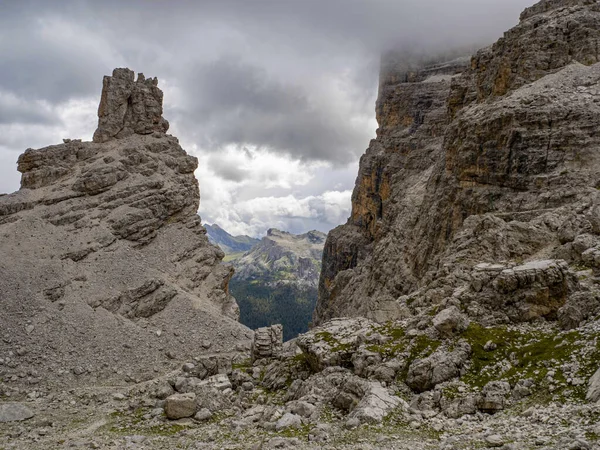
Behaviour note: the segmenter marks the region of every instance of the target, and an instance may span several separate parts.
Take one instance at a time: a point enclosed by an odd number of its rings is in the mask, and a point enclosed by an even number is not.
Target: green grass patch
[[[481,388],[491,381],[501,379],[507,380],[513,385],[518,381],[524,379],[532,379],[538,389],[542,387],[541,395],[545,395],[548,401],[555,399],[562,399],[566,396],[572,399],[584,400],[586,386],[566,386],[566,378],[560,367],[572,360],[572,355],[580,351],[583,346],[582,341],[590,341],[591,337],[583,337],[578,331],[562,332],[546,332],[540,331],[522,332],[504,327],[484,327],[473,322],[462,335],[472,347],[471,366],[467,374],[462,377],[462,381],[473,388]],[[597,367],[600,360],[600,349],[596,348],[590,358],[580,359],[581,368],[578,373],[571,376],[587,379]],[[549,370],[554,370],[554,384],[558,388],[550,394],[547,390],[551,382],[547,379]],[[483,348],[489,340],[497,346],[495,350],[487,351]]]

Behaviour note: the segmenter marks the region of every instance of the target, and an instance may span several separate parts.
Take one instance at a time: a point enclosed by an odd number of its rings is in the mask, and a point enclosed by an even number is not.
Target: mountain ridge
[[[236,257],[249,250],[261,240],[245,235],[238,235],[236,236],[232,235],[215,223],[211,225],[207,224],[203,225],[206,228],[208,237],[210,242],[219,246],[230,258],[235,255]]]

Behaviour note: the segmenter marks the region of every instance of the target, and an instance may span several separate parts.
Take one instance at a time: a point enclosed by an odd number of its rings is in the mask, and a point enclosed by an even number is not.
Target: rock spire
[[[100,105],[98,109],[98,127],[93,136],[93,141],[99,143],[105,142],[114,139],[120,139],[135,134],[147,135],[156,132],[165,133],[169,127],[168,121],[162,117],[163,109],[163,93],[158,87],[158,81],[157,77],[146,79],[142,72],[138,74],[137,80],[134,79],[134,72],[126,68],[116,68],[111,76],[104,76]]]

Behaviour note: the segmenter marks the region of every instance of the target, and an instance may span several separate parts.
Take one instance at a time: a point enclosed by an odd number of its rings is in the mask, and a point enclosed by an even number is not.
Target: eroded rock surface
[[[103,86],[98,113],[99,121],[98,128],[94,134],[93,141],[100,143],[129,136],[133,134],[151,134],[155,132],[165,133],[169,127],[168,121],[162,117],[163,109],[163,93],[158,87],[158,81],[157,77],[147,79],[140,73],[135,81],[134,72],[126,68],[119,68],[114,70],[112,76],[105,76],[103,80]]]
[[[60,379],[63,370],[76,381],[104,377],[139,379],[141,373],[151,374],[155,365],[167,365],[180,358],[206,353],[202,343],[208,340],[216,343],[210,351],[230,350],[250,343],[251,331],[236,322],[239,308],[227,288],[233,269],[220,264],[224,252],[209,243],[197,213],[200,198],[198,182],[194,176],[198,161],[182,149],[175,137],[164,134],[166,126],[162,119],[162,95],[155,79],[133,81],[133,73],[126,69],[116,69],[112,77],[105,78],[99,126],[94,143],[66,139],[64,143],[36,150],[29,149],[19,157],[18,168],[22,175],[21,188],[18,192],[0,197],[0,284],[3,312],[0,316],[0,352],[5,349],[13,350],[16,343],[28,350],[19,363],[20,370],[47,371],[47,379]],[[119,120],[120,132],[111,131]]]
[[[486,323],[561,319],[565,327],[573,327],[598,311],[597,288],[592,280],[575,275],[584,266],[596,273],[598,221],[598,146],[597,125],[600,77],[597,48],[599,36],[600,8],[595,1],[543,1],[523,12],[520,23],[493,45],[478,52],[466,66],[463,60],[431,66],[409,67],[384,60],[377,110],[379,133],[362,158],[349,222],[331,232],[325,247],[318,305],[314,317],[316,324],[333,317],[362,315],[381,322],[408,317],[430,305],[454,303],[470,316]]]

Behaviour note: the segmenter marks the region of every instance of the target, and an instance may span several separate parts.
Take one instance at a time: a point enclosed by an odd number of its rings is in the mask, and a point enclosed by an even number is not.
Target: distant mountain
[[[271,228],[262,240],[244,255],[232,262],[236,272],[229,285],[230,291],[240,305],[240,321],[251,328],[255,328],[280,323],[284,326],[284,339],[288,340],[307,331],[317,299],[317,289],[321,266],[321,261],[326,234],[316,231],[311,231],[301,235],[296,235]]]
[[[248,252],[233,263],[236,270],[236,279],[241,280],[256,280],[273,285],[280,284],[295,284],[301,286],[317,287],[321,268],[321,261],[326,234],[316,231],[311,231],[301,235],[297,235],[274,229],[269,229],[266,236]]]
[[[260,242],[260,240],[245,235],[237,236],[233,236],[223,229],[217,224],[211,225],[204,225],[207,231],[207,234],[209,241],[219,246],[227,255],[225,259],[227,261],[231,261],[239,257],[244,253],[248,251],[254,246]]]

